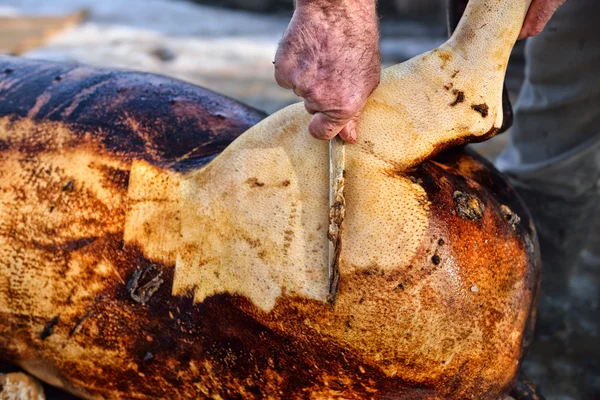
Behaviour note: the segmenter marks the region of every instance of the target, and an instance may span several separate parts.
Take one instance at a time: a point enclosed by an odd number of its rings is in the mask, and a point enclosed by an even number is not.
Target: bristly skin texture
[[[151,398],[302,399],[306,398],[375,399],[497,399],[511,388],[530,329],[539,276],[536,239],[529,216],[513,190],[492,166],[464,150],[450,151],[408,170],[387,170],[392,183],[411,187],[410,195],[426,210],[421,241],[405,261],[391,268],[382,264],[352,265],[348,255],[343,263],[339,297],[334,311],[327,302],[284,289],[271,308],[238,291],[230,291],[223,277],[229,270],[212,270],[209,284],[222,285],[198,299],[202,284],[175,291],[175,276],[183,274],[179,259],[201,254],[201,247],[171,248],[188,243],[181,215],[198,206],[182,203],[183,211],[173,211],[179,195],[192,190],[184,178],[197,175],[206,163],[246,129],[262,119],[263,114],[201,88],[153,75],[31,61],[5,57],[0,59],[0,359],[17,364],[43,380],[85,398]],[[273,190],[293,190],[295,179],[272,182],[259,176],[247,180],[243,186],[266,197]],[[124,233],[139,216],[158,218],[159,224],[141,221],[133,241]],[[252,240],[246,232],[249,249],[268,259],[274,250]],[[153,242],[145,242],[138,237],[156,238],[156,229],[164,229],[159,239],[165,252],[153,257]],[[210,260],[196,262],[197,272],[209,267]],[[388,206],[402,211],[402,199]],[[248,265],[236,265],[238,273],[250,270]],[[291,233],[281,233],[290,244],[295,239]],[[137,167],[153,173],[141,176]]]

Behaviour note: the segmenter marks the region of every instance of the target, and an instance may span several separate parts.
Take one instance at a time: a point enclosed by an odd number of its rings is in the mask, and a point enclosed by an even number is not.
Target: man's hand
[[[522,39],[540,34],[554,13],[566,0],[533,0],[528,12],[521,32],[518,39]]]
[[[313,117],[308,130],[315,138],[327,140],[339,134],[346,142],[356,142],[356,121],[368,97],[378,84],[380,77],[379,37],[375,0],[297,0],[296,10],[279,46],[275,59],[275,78],[282,87],[290,89],[303,98],[306,109]]]

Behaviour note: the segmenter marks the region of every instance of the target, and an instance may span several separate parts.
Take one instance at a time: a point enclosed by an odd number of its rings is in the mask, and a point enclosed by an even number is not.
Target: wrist
[[[294,17],[301,21],[311,21],[318,24],[322,29],[326,30],[330,28],[336,30],[343,29],[346,35],[359,35],[367,37],[378,36],[378,20],[376,10],[376,0],[296,0],[296,9],[294,13]]]
[[[323,11],[323,12],[331,10],[350,10],[371,11],[375,12],[376,8],[376,0],[295,0],[295,8],[297,9],[317,8]]]

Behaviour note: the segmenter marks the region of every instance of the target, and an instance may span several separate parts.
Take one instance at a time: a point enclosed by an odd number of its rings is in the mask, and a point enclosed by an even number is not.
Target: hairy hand
[[[280,43],[275,59],[275,78],[282,87],[294,90],[297,95],[303,98],[306,109],[313,117],[309,126],[309,131],[315,138],[327,140],[339,134],[347,142],[356,142],[356,121],[368,97],[378,84],[380,77],[379,37],[375,5],[375,0],[297,0],[297,6],[292,19]]]
[[[554,13],[566,0],[533,0],[528,12],[521,32],[518,39],[522,39],[540,34]]]

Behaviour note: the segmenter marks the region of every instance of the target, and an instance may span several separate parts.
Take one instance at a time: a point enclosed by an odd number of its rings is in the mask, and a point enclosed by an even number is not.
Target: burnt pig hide
[[[528,214],[506,181],[485,161],[465,150],[439,151],[498,125],[499,110],[491,105],[485,118],[471,108],[471,93],[465,83],[465,102],[447,107],[475,122],[454,141],[447,134],[423,136],[425,145],[413,153],[393,151],[376,126],[396,129],[395,117],[383,115],[389,79],[404,79],[388,71],[359,125],[359,143],[347,147],[346,208],[340,264],[340,286],[334,308],[327,302],[328,144],[311,138],[305,130],[310,118],[297,104],[267,118],[257,111],[201,88],[153,75],[2,57],[0,63],[0,359],[17,365],[38,378],[83,398],[362,399],[498,399],[512,389],[529,331],[539,272],[536,238]],[[437,54],[410,62],[443,64]],[[398,132],[400,147],[407,132]],[[440,87],[440,96],[453,96]],[[518,26],[509,29],[516,39]],[[453,74],[452,60],[445,67]]]

